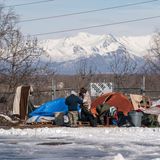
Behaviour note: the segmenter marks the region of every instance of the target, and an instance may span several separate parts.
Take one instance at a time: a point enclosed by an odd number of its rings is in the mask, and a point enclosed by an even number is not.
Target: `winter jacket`
[[[91,98],[88,91],[84,94],[83,102],[83,106],[89,111],[91,107]]]
[[[82,105],[81,104],[84,102],[77,96],[72,94],[66,98],[65,103],[68,107],[68,111],[77,111],[78,109],[78,104]]]

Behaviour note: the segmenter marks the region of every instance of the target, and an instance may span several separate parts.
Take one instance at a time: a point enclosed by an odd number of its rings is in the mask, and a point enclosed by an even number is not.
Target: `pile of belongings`
[[[66,121],[69,121],[67,120],[65,115],[68,111],[68,107],[65,104],[65,98],[58,98],[52,101],[45,102],[45,103],[37,107],[34,106],[31,101],[31,97],[33,92],[33,90],[32,86],[25,85],[21,85],[16,88],[13,105],[13,116],[19,118],[19,121],[25,123],[29,124],[33,123],[50,122],[50,123],[55,122],[58,118],[61,119],[61,121],[57,121],[60,123],[60,122],[62,123],[62,119]]]
[[[104,124],[104,126],[107,122],[106,121],[107,117],[109,117],[109,123],[109,124],[113,125],[122,126],[134,126],[138,127],[143,126],[153,126],[153,122],[155,126],[158,126],[158,118],[160,108],[156,108],[152,106],[150,98],[146,96],[133,94],[127,95],[122,94],[124,93],[112,92],[111,93],[107,93],[102,95],[98,97],[92,102],[91,111],[94,115],[97,115],[99,124]],[[149,120],[151,116],[152,118],[152,123],[148,121],[147,123],[146,118],[147,120],[149,115]],[[156,110],[154,114],[152,115],[151,111],[149,110]],[[157,117],[153,119],[153,116],[154,118],[156,114],[158,117]],[[114,113],[111,112],[115,111],[114,112]]]
[[[145,123],[145,125],[150,125],[151,127],[160,126],[160,99],[156,101],[153,101],[151,107],[143,111],[145,116],[144,115],[143,123]]]
[[[97,124],[98,123],[102,125],[115,125],[120,127],[123,126],[129,127],[132,126],[140,127],[141,126],[148,126],[146,127],[155,126],[159,126],[160,120],[160,104],[160,100],[152,104],[150,98],[146,96],[133,94],[127,95],[117,92],[109,92],[111,93],[106,93],[98,97],[92,101],[91,108],[91,113],[96,116],[97,120]],[[69,121],[67,115],[68,111],[68,107],[65,103],[65,98],[57,98],[57,99],[47,102],[41,105],[37,108],[28,114],[29,119],[25,122],[29,124],[33,123],[50,122],[54,124],[62,126],[68,123],[69,123]]]
[[[15,117],[4,114],[0,114],[0,123],[1,127],[4,126],[14,126],[19,124],[20,123],[19,119],[18,119]]]
[[[98,97],[92,102],[91,111],[93,114],[97,115],[98,120],[97,120],[99,124],[106,125],[106,120],[109,116],[109,124],[114,125],[121,126],[130,122],[126,122],[128,121],[128,113],[133,110],[133,106],[131,102],[130,101],[127,96],[126,96],[121,93],[115,92],[110,92],[112,93],[107,93],[102,95]],[[123,120],[123,125],[122,123]],[[130,125],[132,124],[127,124]],[[121,122],[120,120],[121,118]]]

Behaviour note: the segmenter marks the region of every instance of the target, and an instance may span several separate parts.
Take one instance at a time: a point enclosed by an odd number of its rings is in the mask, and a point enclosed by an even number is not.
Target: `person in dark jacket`
[[[78,114],[78,104],[81,105],[83,104],[83,100],[82,100],[78,97],[76,92],[75,91],[71,91],[71,92],[70,96],[67,97],[65,101],[65,103],[68,107],[68,115],[70,123],[71,128],[72,127],[76,127],[77,126]]]
[[[91,112],[91,98],[88,91],[84,88],[81,88],[80,91],[79,95],[83,101],[83,104],[81,106],[81,120],[84,121],[89,121],[91,126],[96,127],[97,125],[97,120],[95,116],[94,118],[94,116]]]

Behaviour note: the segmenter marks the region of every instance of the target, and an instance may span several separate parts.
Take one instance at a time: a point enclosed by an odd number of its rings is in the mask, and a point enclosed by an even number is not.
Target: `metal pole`
[[[145,95],[145,76],[143,76],[142,83],[142,94]]]
[[[52,78],[52,99],[53,101],[56,97],[56,85],[54,80]]]

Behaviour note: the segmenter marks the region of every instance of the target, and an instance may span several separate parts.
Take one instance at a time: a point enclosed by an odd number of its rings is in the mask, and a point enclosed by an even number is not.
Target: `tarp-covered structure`
[[[66,104],[65,103],[65,98],[57,98],[57,99],[50,101],[47,102],[43,104],[39,107],[29,114],[29,117],[38,116],[55,116],[53,115],[57,112],[63,112],[65,115],[68,111],[68,108]]]
[[[39,107],[29,114],[29,119],[27,119],[26,123],[31,123],[48,122],[46,123],[55,122],[56,120],[56,119],[61,117],[61,119],[65,118],[63,117],[68,111],[68,107],[65,103],[65,98],[57,98],[57,99],[50,101],[46,102],[39,106]]]
[[[129,96],[131,101],[134,108],[134,110],[139,110],[143,111],[151,107],[151,101],[149,97],[147,96],[134,94],[130,94]]]
[[[100,96],[95,99],[92,103],[91,107],[91,111],[93,114],[97,114],[97,111],[96,110],[98,105],[101,105],[106,103],[107,104],[111,106],[113,106],[117,108],[117,110],[123,112],[126,116],[132,109],[133,111],[133,106],[131,102],[128,97],[122,94],[123,93],[113,92],[109,92],[111,93],[107,93]]]

